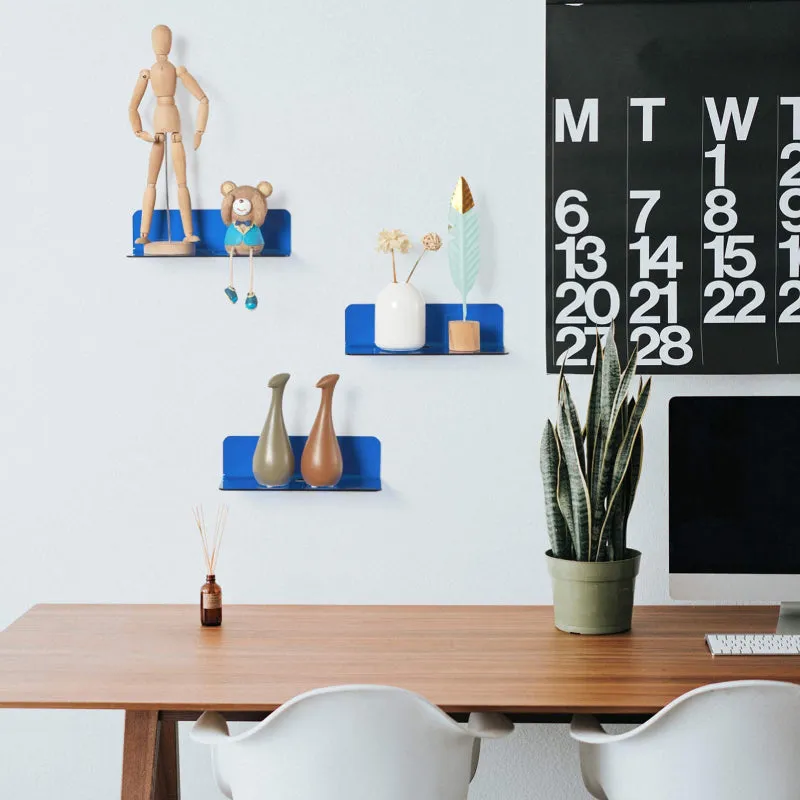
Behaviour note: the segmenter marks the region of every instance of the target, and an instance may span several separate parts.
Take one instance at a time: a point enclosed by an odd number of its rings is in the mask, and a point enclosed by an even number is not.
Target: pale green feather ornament
[[[480,265],[479,227],[477,212],[472,194],[465,178],[460,176],[452,197],[448,217],[450,240],[448,249],[450,270],[453,281],[462,298],[463,320],[467,319],[467,297],[476,281]]]

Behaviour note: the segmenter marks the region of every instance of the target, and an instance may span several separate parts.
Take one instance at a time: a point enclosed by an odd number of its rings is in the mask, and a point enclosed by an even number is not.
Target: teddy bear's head
[[[266,199],[272,194],[273,188],[269,182],[263,180],[255,187],[245,185],[239,186],[229,180],[221,185],[221,192],[223,196],[221,211],[222,218],[225,225],[230,225],[236,222],[249,222],[258,227],[263,224],[267,213],[267,206]]]

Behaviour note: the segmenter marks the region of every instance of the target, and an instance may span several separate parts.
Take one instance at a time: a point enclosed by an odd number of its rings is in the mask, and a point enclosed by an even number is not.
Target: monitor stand
[[[782,634],[800,634],[800,602],[782,602],[780,608],[779,616],[777,626],[777,633]]]

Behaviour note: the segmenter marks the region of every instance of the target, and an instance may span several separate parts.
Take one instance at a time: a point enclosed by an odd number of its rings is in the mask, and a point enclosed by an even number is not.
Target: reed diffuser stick
[[[218,514],[214,538],[214,546],[211,558],[212,575],[215,571],[216,565],[219,552],[227,521],[228,509],[227,505],[221,505],[218,509]]]
[[[215,574],[215,570],[228,516],[228,506],[223,504],[218,507],[214,530],[213,539],[209,540],[204,514],[204,510],[202,505],[193,508],[192,512],[200,535],[208,576]]]

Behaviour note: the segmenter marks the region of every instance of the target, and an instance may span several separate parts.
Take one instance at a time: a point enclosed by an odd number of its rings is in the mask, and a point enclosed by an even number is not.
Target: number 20
[[[586,315],[574,313],[583,305],[591,323],[598,325],[608,325],[617,316],[620,306],[619,296],[616,287],[608,281],[598,281],[593,283],[586,289],[579,283],[572,281],[568,281],[559,285],[556,290],[556,298],[565,299],[568,292],[572,292],[575,296],[557,315],[556,324],[586,324]],[[601,291],[607,293],[609,302],[609,311],[603,315],[596,310],[596,295]]]

